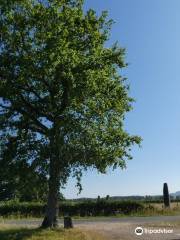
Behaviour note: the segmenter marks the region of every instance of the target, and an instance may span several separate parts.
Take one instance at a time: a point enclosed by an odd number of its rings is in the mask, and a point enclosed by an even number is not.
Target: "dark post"
[[[73,225],[72,220],[70,216],[65,216],[64,219],[64,228],[73,228]]]
[[[167,183],[164,183],[163,189],[163,193],[164,205],[166,208],[170,208],[170,198],[169,194],[168,187]]]

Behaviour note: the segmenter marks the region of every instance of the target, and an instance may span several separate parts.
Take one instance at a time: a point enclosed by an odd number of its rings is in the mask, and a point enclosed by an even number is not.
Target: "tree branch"
[[[47,119],[51,121],[55,120],[52,118],[54,117],[50,115],[41,111],[39,107],[38,109],[31,104],[26,100],[22,94],[19,94],[21,99],[25,105],[28,109],[29,111],[33,112],[38,116],[39,114],[39,117],[44,117],[49,118]]]
[[[12,106],[8,107],[3,105],[4,104],[0,104],[0,108],[1,107],[7,110],[11,111],[15,111],[21,113],[23,115],[25,115],[29,117],[34,123],[36,125],[40,128],[37,129],[42,132],[44,134],[46,134],[49,129],[44,125],[35,117],[33,116],[31,111],[29,112],[28,112],[23,109],[19,107]]]

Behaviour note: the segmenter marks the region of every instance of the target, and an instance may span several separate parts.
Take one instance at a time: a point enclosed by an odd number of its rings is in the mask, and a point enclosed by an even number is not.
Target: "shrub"
[[[41,203],[33,202],[24,202],[8,201],[10,202],[5,202],[0,204],[0,215],[3,216],[15,215],[30,216],[39,217],[43,215],[45,210],[45,205]]]
[[[142,203],[140,203],[132,201],[109,201],[102,200],[98,201],[94,201],[74,202],[61,202],[60,205],[60,215],[63,216],[69,214],[67,215],[74,216],[101,216],[116,215],[117,213],[124,214],[129,214],[137,212],[144,209],[144,207]],[[3,216],[15,215],[39,217],[43,215],[45,211],[46,206],[44,203],[30,202],[15,202],[10,201],[8,202],[4,202],[0,204],[0,215]]]

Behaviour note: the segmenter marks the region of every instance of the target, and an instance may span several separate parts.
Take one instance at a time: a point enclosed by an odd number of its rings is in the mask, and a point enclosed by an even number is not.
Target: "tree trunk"
[[[47,205],[46,211],[44,219],[42,223],[42,227],[45,228],[57,227],[58,225],[59,205],[59,199],[60,179],[60,159],[59,149],[60,147],[58,143],[60,142],[58,140],[57,142],[56,134],[51,138],[53,139],[50,144],[51,144],[51,156],[50,160],[49,179],[49,189]]]
[[[57,189],[56,191],[53,187],[50,191],[49,189],[48,201],[47,205],[46,212],[44,219],[42,223],[42,227],[45,228],[52,227],[56,227],[58,226],[58,222],[59,208],[58,198]]]

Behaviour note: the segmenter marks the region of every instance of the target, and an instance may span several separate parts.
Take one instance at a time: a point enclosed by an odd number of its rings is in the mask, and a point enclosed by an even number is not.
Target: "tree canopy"
[[[17,199],[21,201],[45,201],[47,197],[48,184],[47,179],[47,172],[43,171],[36,171],[36,165],[32,164],[28,164],[22,157],[17,161],[14,157],[14,152],[16,155],[16,141],[9,137],[9,141],[6,146],[1,153],[0,164],[0,201]]]
[[[124,120],[126,112],[131,111],[133,99],[128,95],[128,87],[124,79],[120,74],[119,70],[127,66],[124,60],[125,50],[116,44],[111,47],[105,45],[109,37],[112,21],[107,19],[107,13],[103,12],[99,17],[93,9],[83,12],[83,0],[48,0],[44,1],[36,0],[0,0],[0,135],[1,147],[0,160],[8,148],[12,153],[10,157],[16,164],[23,162],[32,166],[35,172],[39,173],[46,172],[49,180],[49,193],[48,204],[50,211],[56,204],[57,190],[64,185],[70,175],[76,176],[78,181],[77,185],[81,188],[80,179],[83,171],[90,167],[97,169],[100,173],[105,173],[109,166],[124,168],[126,164],[126,160],[131,158],[130,152],[133,144],[139,144],[141,139],[137,136],[132,136],[124,129]],[[48,211],[47,225],[52,225],[54,217]],[[13,153],[11,147],[10,141],[13,141]]]

